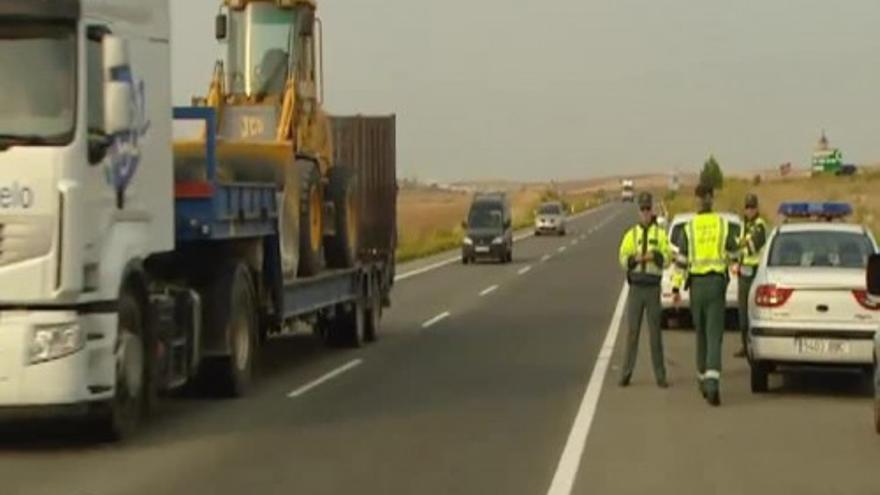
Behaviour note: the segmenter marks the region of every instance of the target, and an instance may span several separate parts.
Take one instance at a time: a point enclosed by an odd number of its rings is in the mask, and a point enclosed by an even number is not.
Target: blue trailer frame
[[[372,295],[384,269],[381,262],[364,264],[348,269],[326,271],[312,277],[298,279],[285,285],[281,272],[278,245],[278,224],[280,191],[275,183],[252,182],[221,182],[217,176],[217,117],[214,109],[207,107],[175,107],[173,111],[174,119],[205,122],[206,180],[175,183],[175,202],[176,234],[178,243],[222,241],[253,238],[271,238],[272,242],[266,243],[264,255],[264,275],[266,286],[270,288],[277,312],[274,323],[279,324],[284,320],[314,313],[337,305],[359,301]]]

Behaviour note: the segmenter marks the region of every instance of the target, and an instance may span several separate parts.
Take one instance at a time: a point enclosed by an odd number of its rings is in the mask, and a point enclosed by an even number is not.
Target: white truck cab
[[[124,288],[146,295],[138,272],[146,257],[174,249],[174,216],[171,124],[169,12],[167,0],[4,0],[0,5],[0,219],[0,408],[86,405],[111,401],[119,388],[121,355],[142,352],[144,344],[118,334],[117,307]]]

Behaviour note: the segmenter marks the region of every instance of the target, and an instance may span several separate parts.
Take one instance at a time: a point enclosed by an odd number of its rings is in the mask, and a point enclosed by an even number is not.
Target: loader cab
[[[293,78],[297,85],[297,96],[306,100],[317,98],[319,55],[315,26],[319,24],[315,12],[315,4],[310,0],[225,0],[226,10],[217,17],[217,40],[226,43],[226,87],[229,95],[251,101],[279,100],[283,97],[288,79]]]

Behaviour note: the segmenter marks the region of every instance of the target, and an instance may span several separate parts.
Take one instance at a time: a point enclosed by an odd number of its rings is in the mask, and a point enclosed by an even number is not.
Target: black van
[[[502,193],[480,193],[475,195],[470,208],[467,221],[463,225],[465,232],[462,248],[462,262],[466,264],[481,259],[491,258],[503,263],[512,262],[513,246],[512,217],[510,203],[506,194]]]

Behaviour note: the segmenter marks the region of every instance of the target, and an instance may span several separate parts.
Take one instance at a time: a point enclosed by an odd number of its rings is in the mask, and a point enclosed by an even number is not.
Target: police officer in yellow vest
[[[659,387],[664,388],[668,387],[665,367],[660,323],[661,317],[660,286],[663,268],[670,262],[670,251],[666,233],[656,222],[656,218],[653,212],[653,199],[650,193],[642,192],[637,199],[640,210],[640,222],[628,230],[624,235],[619,248],[619,262],[626,271],[629,284],[627,307],[628,334],[625,360],[619,384],[624,387],[629,385],[634,370],[643,315],[646,314],[650,333],[651,354],[656,382]]]
[[[720,391],[721,363],[728,271],[731,255],[735,253],[737,246],[737,237],[724,218],[712,211],[713,201],[713,188],[701,184],[697,187],[698,213],[686,226],[684,234],[678,244],[679,254],[676,263],[687,270],[687,286],[690,290],[690,306],[695,329],[697,366],[700,390],[707,402],[714,406],[720,405]]]
[[[739,249],[738,282],[738,320],[743,346],[734,356],[739,357],[746,357],[746,350],[749,324],[748,317],[748,302],[749,292],[759,264],[761,251],[766,241],[767,233],[767,223],[760,217],[758,209],[758,196],[750,193],[745,196],[743,229],[738,244]]]

